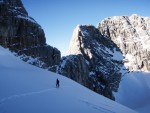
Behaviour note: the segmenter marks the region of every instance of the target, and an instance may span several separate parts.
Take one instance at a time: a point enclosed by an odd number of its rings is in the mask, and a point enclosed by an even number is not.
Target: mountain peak
[[[67,58],[61,59],[65,61],[61,62],[65,62],[65,66],[58,66],[58,70],[61,70],[57,73],[63,74],[75,80],[80,83],[80,78],[82,78],[84,82],[81,83],[87,87],[92,89],[93,83],[97,88],[97,92],[109,98],[114,100],[113,96],[112,91],[117,91],[119,83],[121,76],[120,70],[122,66],[121,61],[122,60],[121,53],[115,44],[107,37],[101,35],[101,33],[95,26],[91,25],[78,25],[75,29],[70,43],[69,52]],[[111,83],[109,82],[114,82],[114,80],[116,81],[115,86],[107,85]],[[68,70],[68,68],[63,68],[65,67],[69,67],[67,66],[72,67],[72,71]],[[115,54],[113,54],[114,52],[119,54],[117,54],[119,58],[115,58]],[[74,59],[69,57],[71,55],[74,57]],[[74,63],[70,63],[73,59]],[[77,67],[80,67],[77,72]],[[103,81],[101,77],[105,79]],[[87,71],[85,73],[84,69],[85,70]],[[68,72],[68,75],[65,73]],[[76,55],[77,56],[74,56],[72,55]],[[79,70],[82,69],[84,70]],[[116,79],[112,79],[113,78],[114,78]],[[108,88],[111,87],[110,89]]]
[[[149,47],[150,39],[150,18],[146,17],[143,17],[137,14],[134,14],[129,17],[130,16],[118,16],[115,18],[111,18],[111,17],[102,21],[103,22],[99,23],[98,29],[102,32],[103,35],[108,36],[109,36],[114,43],[120,48],[123,53],[125,57],[125,64],[128,69],[129,67],[129,70],[142,70],[147,71],[145,70],[150,70],[150,66],[146,63],[149,62],[149,55],[150,45]]]
[[[21,15],[28,16],[28,14],[23,5],[21,0],[1,0],[1,4],[5,4],[5,6],[7,6],[9,12],[13,13],[17,15]],[[6,9],[6,11],[7,11],[7,10]]]
[[[140,15],[138,14],[133,14],[129,17],[140,17]]]

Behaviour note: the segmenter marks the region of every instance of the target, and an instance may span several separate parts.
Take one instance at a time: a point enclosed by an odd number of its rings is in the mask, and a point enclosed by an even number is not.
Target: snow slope
[[[1,71],[0,78],[0,113],[136,113],[136,112],[122,105],[108,99],[100,95],[95,93],[88,89],[69,79],[63,76],[35,67],[24,62],[19,59],[7,50],[1,47],[0,48],[0,73]],[[60,87],[59,89],[55,88],[55,82],[56,78],[59,78],[60,82]]]
[[[150,72],[132,72],[128,74],[129,75],[124,76],[120,84],[119,90],[120,91],[115,94],[116,100],[118,102],[124,105],[141,113],[149,113],[150,111]]]

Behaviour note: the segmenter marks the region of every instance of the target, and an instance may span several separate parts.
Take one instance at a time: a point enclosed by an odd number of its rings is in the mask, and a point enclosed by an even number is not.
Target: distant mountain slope
[[[24,62],[19,59],[13,55],[7,50],[1,47],[0,48],[0,68],[1,72],[0,77],[0,113],[136,113],[136,112],[128,108],[108,99],[102,96],[95,93],[73,81],[63,76],[35,67]],[[56,78],[59,78],[60,82],[60,87],[59,89],[55,88],[55,82]]]
[[[116,101],[126,106],[139,112],[140,113],[149,113],[150,109],[150,72],[129,72],[131,73],[127,74],[123,77],[121,83],[120,81],[120,85],[117,93],[115,93]]]

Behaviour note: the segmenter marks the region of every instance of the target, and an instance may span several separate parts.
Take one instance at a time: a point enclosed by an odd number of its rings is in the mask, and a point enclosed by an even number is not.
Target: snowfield
[[[137,112],[114,101],[108,99],[98,94],[71,80],[61,75],[53,73],[48,71],[28,64],[16,57],[8,50],[3,48],[0,45],[0,113],[137,113]],[[129,79],[129,83],[135,85],[139,84],[140,85],[132,88],[137,88],[138,87],[143,89],[143,91],[148,90],[150,87],[142,87],[138,82],[138,78],[136,79],[137,81],[132,82],[133,78]],[[117,99],[122,99],[122,104],[130,104],[123,100],[124,92],[120,89],[124,89],[123,82],[119,90],[120,94]],[[55,87],[55,82],[57,78],[60,80],[60,87],[59,89]],[[150,84],[147,78],[147,82],[143,82],[146,86],[150,86]],[[133,93],[133,96],[139,95],[133,92],[129,91],[130,97]],[[144,106],[139,110],[145,111]],[[125,82],[128,80],[122,80]],[[149,103],[149,100],[146,101]],[[129,100],[129,102],[131,101],[133,100]]]
[[[150,113],[150,73],[148,72],[130,72],[129,74],[123,77],[121,82],[120,85],[119,92],[115,93],[116,101],[126,106],[139,112],[140,113]]]

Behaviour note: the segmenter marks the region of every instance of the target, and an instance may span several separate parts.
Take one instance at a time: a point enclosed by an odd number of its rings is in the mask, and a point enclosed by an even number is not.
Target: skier
[[[56,88],[59,88],[59,81],[57,77],[56,82]]]

